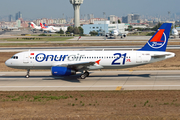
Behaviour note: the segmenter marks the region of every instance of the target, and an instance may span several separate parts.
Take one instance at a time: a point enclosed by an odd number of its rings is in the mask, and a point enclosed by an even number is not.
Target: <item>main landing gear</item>
[[[84,79],[89,76],[89,72],[87,71],[86,71],[82,74],[81,74],[80,78],[83,79]]]
[[[27,75],[24,77],[29,78],[29,75],[30,69],[27,70]]]

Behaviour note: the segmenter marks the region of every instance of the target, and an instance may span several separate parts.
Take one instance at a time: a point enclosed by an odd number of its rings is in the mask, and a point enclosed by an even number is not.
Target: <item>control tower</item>
[[[70,3],[73,5],[74,9],[74,24],[75,22],[74,27],[79,27],[80,25],[80,6],[83,2],[85,0],[70,0]]]

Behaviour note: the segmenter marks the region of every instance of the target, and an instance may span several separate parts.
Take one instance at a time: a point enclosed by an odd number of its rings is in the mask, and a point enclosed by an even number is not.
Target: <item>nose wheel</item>
[[[29,75],[30,69],[27,70],[27,75],[24,77],[29,78]]]
[[[89,72],[87,71],[86,71],[82,74],[81,74],[80,78],[83,79],[84,79],[89,76]]]

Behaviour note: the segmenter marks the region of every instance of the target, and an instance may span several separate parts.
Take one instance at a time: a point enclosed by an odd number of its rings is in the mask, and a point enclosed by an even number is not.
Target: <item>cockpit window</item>
[[[18,59],[18,56],[12,56],[11,59]]]

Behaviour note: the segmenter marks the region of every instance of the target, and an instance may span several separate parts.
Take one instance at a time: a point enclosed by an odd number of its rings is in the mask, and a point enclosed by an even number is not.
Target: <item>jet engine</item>
[[[76,73],[76,71],[72,70],[71,69],[66,67],[55,66],[51,68],[52,75],[55,76],[66,76],[75,75]]]

